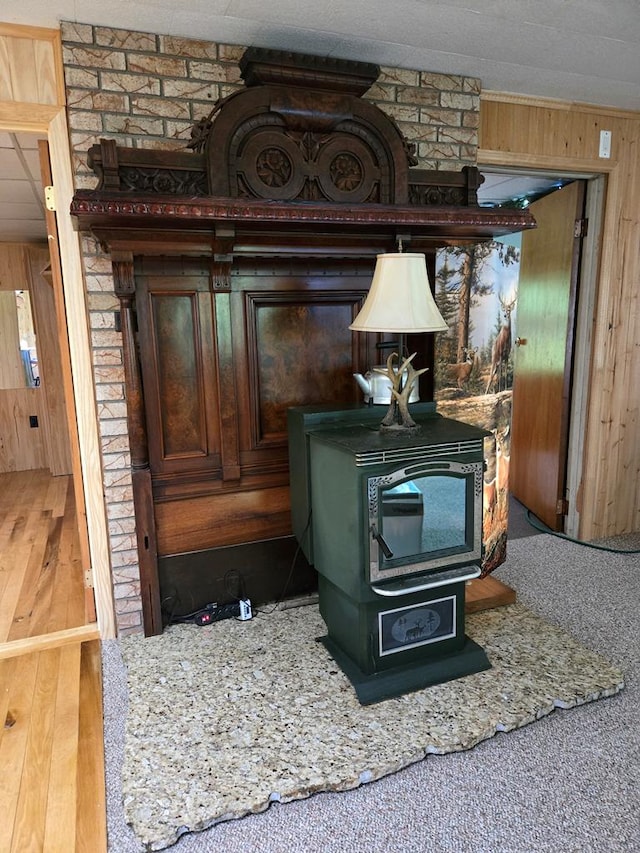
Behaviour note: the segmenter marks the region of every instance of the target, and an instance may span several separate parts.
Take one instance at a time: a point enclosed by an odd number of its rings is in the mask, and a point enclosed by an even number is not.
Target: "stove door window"
[[[418,477],[381,490],[381,533],[389,553],[382,553],[383,564],[434,553],[453,552],[466,547],[467,535],[466,500],[466,478],[449,474]]]

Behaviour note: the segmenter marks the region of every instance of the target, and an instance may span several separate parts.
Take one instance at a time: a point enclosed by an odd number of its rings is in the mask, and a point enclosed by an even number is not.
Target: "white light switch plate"
[[[611,154],[611,138],[612,136],[611,131],[605,130],[601,130],[600,134],[599,157],[602,158],[610,158]]]

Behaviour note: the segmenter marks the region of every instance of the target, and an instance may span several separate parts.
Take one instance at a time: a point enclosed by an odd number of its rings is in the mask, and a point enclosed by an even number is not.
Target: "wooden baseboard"
[[[516,599],[516,591],[490,574],[485,577],[469,581],[466,586],[465,595],[465,610],[467,614],[515,603]]]

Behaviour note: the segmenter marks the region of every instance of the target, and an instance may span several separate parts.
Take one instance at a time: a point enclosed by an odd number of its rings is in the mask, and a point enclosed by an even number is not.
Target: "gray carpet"
[[[473,750],[430,757],[383,779],[345,793],[318,794],[304,801],[273,805],[267,812],[220,824],[205,832],[182,837],[173,851],[263,851],[269,853],[356,851],[437,851],[531,853],[547,851],[640,851],[639,797],[640,692],[638,688],[639,635],[636,613],[640,590],[639,556],[616,555],[584,548],[544,534],[509,543],[508,562],[495,573],[516,588],[521,603],[566,630],[586,646],[618,664],[625,673],[626,687],[619,695],[567,711],[557,711],[534,725],[480,743]],[[118,643],[104,643],[109,850],[126,853],[144,848],[124,822],[122,803],[123,713],[127,699]]]

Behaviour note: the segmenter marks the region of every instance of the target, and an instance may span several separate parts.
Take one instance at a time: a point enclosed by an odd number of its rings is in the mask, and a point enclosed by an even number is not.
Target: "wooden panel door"
[[[524,505],[553,530],[562,530],[563,526],[574,326],[581,238],[577,235],[576,222],[581,219],[584,205],[584,182],[576,181],[532,204],[531,208],[538,228],[523,235],[518,289],[511,439],[510,492]]]

